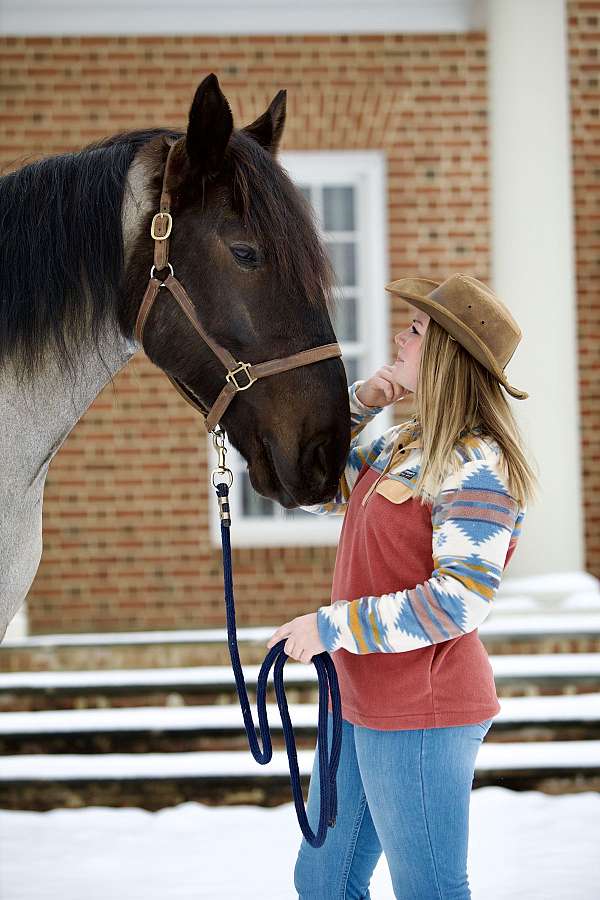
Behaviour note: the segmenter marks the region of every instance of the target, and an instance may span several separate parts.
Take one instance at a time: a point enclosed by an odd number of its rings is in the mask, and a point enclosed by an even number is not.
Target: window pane
[[[357,298],[353,296],[344,296],[337,299],[333,311],[333,324],[338,340],[347,341],[358,341],[357,304]]]
[[[350,385],[359,379],[359,360],[356,358],[343,357],[343,361],[346,372],[348,385]]]
[[[299,190],[304,196],[309,203],[312,203],[311,196],[311,190],[309,186],[301,185],[297,185]]]
[[[272,501],[257,494],[253,489],[247,472],[242,472],[240,475],[242,482],[242,511],[244,516],[274,516],[275,512],[274,505]]]
[[[354,189],[351,185],[347,187],[324,187],[323,192],[324,225],[325,231],[353,231],[355,227],[354,204]]]
[[[352,242],[327,242],[326,246],[339,283],[344,286],[356,286],[356,245]]]

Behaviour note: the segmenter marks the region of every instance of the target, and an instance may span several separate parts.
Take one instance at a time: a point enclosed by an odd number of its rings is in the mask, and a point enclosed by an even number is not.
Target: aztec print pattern
[[[322,643],[330,653],[342,648],[352,653],[402,652],[449,640],[476,629],[488,616],[508,556],[515,550],[526,510],[510,495],[499,468],[499,450],[477,434],[470,434],[455,449],[462,463],[460,470],[448,476],[432,506],[432,551],[434,570],[428,580],[412,588],[382,595],[338,601],[317,610],[317,624]],[[358,445],[358,434],[380,409],[366,407],[357,400],[356,391],[362,382],[357,382],[349,389],[353,439],[344,474],[340,482],[338,494],[329,504],[304,508],[317,514],[344,512],[353,486],[364,461],[377,470],[383,470],[398,432],[409,423],[393,427],[365,448]],[[420,449],[416,449],[401,464],[402,469],[409,464],[414,481]]]

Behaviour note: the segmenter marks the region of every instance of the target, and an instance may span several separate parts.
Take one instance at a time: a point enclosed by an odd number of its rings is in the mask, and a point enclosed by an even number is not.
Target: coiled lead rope
[[[311,828],[307,817],[302,793],[295,741],[284,688],[283,669],[288,657],[284,650],[285,638],[270,649],[260,669],[257,686],[257,707],[263,751],[259,746],[249,702],[237,644],[230,535],[229,489],[233,481],[233,474],[225,465],[224,432],[219,428],[213,432],[213,441],[219,455],[219,467],[212,472],[212,479],[218,498],[221,529],[228,644],[237,690],[250,749],[256,761],[264,765],[272,759],[272,745],[266,707],[266,694],[268,674],[274,664],[274,685],[282,722],[289,763],[293,797],[300,828],[308,843],[315,848],[322,846],[326,839],[328,827],[334,827],[337,814],[336,778],[341,750],[342,736],[341,702],[337,675],[330,655],[326,652],[313,656],[312,661],[316,668],[319,682],[319,703],[317,745],[319,755],[320,789],[321,798],[319,823],[316,835]],[[327,736],[328,688],[332,695],[333,732],[331,754],[328,755]],[[215,475],[226,477],[229,483],[223,481],[215,482]]]

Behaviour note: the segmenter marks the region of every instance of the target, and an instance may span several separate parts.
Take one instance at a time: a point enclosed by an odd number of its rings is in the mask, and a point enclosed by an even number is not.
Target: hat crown
[[[487,285],[470,275],[462,273],[455,273],[428,293],[427,297],[445,310],[467,327],[477,339],[483,343],[493,355],[501,369],[505,367],[513,355],[522,337],[522,332],[508,308]],[[452,321],[445,328],[455,337]]]

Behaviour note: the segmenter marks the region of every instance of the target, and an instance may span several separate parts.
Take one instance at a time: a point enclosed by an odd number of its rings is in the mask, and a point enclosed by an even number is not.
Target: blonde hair
[[[527,461],[529,453],[502,388],[496,378],[457,342],[435,320],[430,319],[422,341],[417,387],[415,395],[416,423],[421,429],[422,459],[420,471],[413,490],[423,503],[432,503],[447,476],[461,468],[461,460],[454,450],[457,444],[469,436],[474,428],[480,427],[482,436],[492,437],[500,449],[500,468],[509,491],[522,507],[527,505],[535,498],[539,484],[537,475]]]

